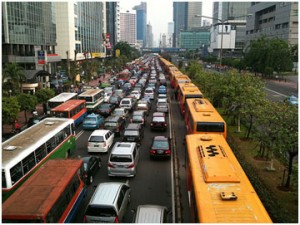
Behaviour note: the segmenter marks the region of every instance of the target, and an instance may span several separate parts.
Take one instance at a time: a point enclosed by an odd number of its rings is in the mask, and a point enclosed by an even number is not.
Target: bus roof
[[[186,142],[193,188],[195,193],[196,204],[200,223],[270,223],[272,222],[269,216],[255,191],[239,163],[223,135],[219,134],[193,134],[186,136]]]
[[[48,102],[66,102],[66,101],[71,99],[77,95],[77,93],[72,93],[64,92],[48,100]]]
[[[2,143],[2,168],[8,167],[10,168],[18,163],[32,152],[39,147],[65,127],[69,124],[73,124],[75,122],[71,119],[61,118],[46,118],[35,125],[25,130]]]
[[[194,99],[186,99],[186,103],[188,104],[188,110],[192,116],[194,122],[200,122],[198,121],[205,122],[209,120],[211,122],[220,122],[220,121],[225,123],[224,119],[221,116],[211,103],[206,99],[202,98],[196,98]]]
[[[19,216],[23,218],[27,216],[34,216],[41,217],[47,214],[71,180],[81,167],[82,167],[83,161],[79,159],[56,159],[54,160],[49,160],[39,168],[39,170],[26,180],[22,186],[15,192],[3,203],[2,208],[2,216],[7,218],[7,217],[11,216],[11,219],[18,219],[17,217]]]
[[[203,96],[202,93],[196,85],[192,83],[180,83],[178,84],[181,92],[182,93],[186,95],[192,95],[199,94],[199,96]]]
[[[88,90],[87,90],[80,94],[78,97],[82,97],[91,96],[95,95],[101,92],[103,92],[103,90],[101,89],[90,89]]]
[[[73,109],[79,105],[86,102],[86,100],[68,100],[68,101],[63,103],[56,107],[50,110],[53,111],[59,111],[57,112],[69,111]]]

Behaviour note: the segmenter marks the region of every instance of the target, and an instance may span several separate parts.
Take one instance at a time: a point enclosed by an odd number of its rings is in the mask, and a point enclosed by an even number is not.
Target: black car
[[[123,132],[125,125],[125,119],[123,117],[119,116],[110,116],[106,118],[104,124],[104,128],[110,130],[116,134],[114,135],[118,135],[120,136],[122,130]]]
[[[116,108],[115,104],[106,103],[102,103],[104,104],[101,104],[99,108],[97,109],[97,113],[105,117],[109,116],[114,109]]]
[[[153,116],[150,124],[151,128],[151,130],[163,130],[163,131],[167,130],[167,124],[166,120],[164,116],[156,117],[158,116]]]
[[[38,123],[42,120],[48,117],[48,115],[40,115],[42,116],[37,116],[31,117],[28,121],[28,127],[30,127]]]
[[[152,143],[150,151],[150,158],[171,158],[171,147],[170,142],[168,137],[162,136],[157,136],[153,137]]]
[[[126,141],[131,142],[135,142],[140,143],[142,139],[144,136],[144,130],[141,124],[133,123],[131,123],[125,128],[123,136],[123,141],[126,142]]]
[[[82,158],[83,162],[84,170],[84,176],[86,184],[91,184],[93,181],[93,177],[97,171],[101,168],[102,165],[101,158],[94,156],[87,156]]]

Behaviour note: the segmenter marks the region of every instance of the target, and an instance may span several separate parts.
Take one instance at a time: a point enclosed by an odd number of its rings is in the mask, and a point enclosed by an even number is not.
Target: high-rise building
[[[204,47],[209,45],[210,41],[210,32],[209,27],[201,27],[194,31],[184,31],[180,33],[181,36],[180,41],[181,39],[180,47],[185,49],[194,50],[199,49],[197,50],[204,48]]]
[[[167,45],[168,47],[172,47],[173,46],[172,42],[173,44],[172,40],[173,42],[174,25],[174,22],[169,22],[168,25],[168,32],[167,37],[168,41]]]
[[[146,45],[147,39],[146,41],[147,35],[146,36],[147,30],[147,23],[146,25],[147,19],[147,3],[145,2],[141,2],[141,4],[133,7],[133,11],[134,9],[136,12],[136,27],[137,37],[137,41],[141,43],[144,48]]]
[[[151,48],[153,47],[153,38],[152,27],[150,23],[148,23],[147,26],[147,42],[146,47]]]
[[[2,2],[2,67],[8,63],[17,63],[24,68],[26,79],[31,81],[34,83],[24,83],[21,87],[23,92],[34,93],[37,87],[50,87],[49,75],[55,73],[56,64],[60,62],[61,60],[60,56],[56,54],[56,22],[55,17],[56,13],[54,3],[48,2]]]
[[[119,28],[120,30],[120,14],[119,10],[120,10],[119,2],[106,2],[106,37],[108,37],[104,44],[107,46],[106,52],[108,53],[110,51],[109,46],[112,50],[117,43],[120,37],[119,38],[120,33]]]
[[[201,17],[195,17],[195,15],[202,15],[202,2],[173,2],[173,16],[174,26],[173,43],[173,47],[179,47],[180,43],[180,32],[189,30],[201,27],[201,23],[202,19]]]
[[[131,13],[130,14],[128,10],[126,13],[120,13],[120,41],[122,41],[126,42],[131,45],[136,45],[137,41],[136,34],[136,14]]]
[[[277,38],[285,40],[291,45],[298,44],[298,2],[253,2],[247,13],[252,15],[247,21],[246,31],[246,35],[247,45],[252,40],[256,39],[264,35],[268,38]]]
[[[214,54],[218,55],[227,56],[234,56],[239,57],[244,48],[246,43],[245,39],[246,31],[246,22],[248,17],[247,10],[251,4],[250,2],[214,2],[213,7],[213,25],[211,28],[211,44],[210,46]]]
[[[76,60],[82,60],[86,58],[92,58],[93,56],[100,57],[105,57],[105,48],[103,45],[103,34],[106,30],[105,25],[105,17],[103,17],[103,2],[55,2],[57,11],[56,17],[57,29],[57,52],[61,55],[62,59],[75,60],[75,49],[76,51]],[[68,56],[66,53],[68,50]]]

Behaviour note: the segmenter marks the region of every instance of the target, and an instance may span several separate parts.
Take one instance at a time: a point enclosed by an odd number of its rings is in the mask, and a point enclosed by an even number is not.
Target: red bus
[[[62,118],[70,118],[74,120],[74,122],[75,126],[79,125],[84,119],[86,116],[87,115],[86,102],[85,100],[70,100],[52,109],[51,110],[51,115],[55,117]]]
[[[40,167],[38,171],[25,181],[22,186],[7,199],[2,205],[2,222],[7,223],[71,223],[86,193],[86,187],[83,178],[84,171],[83,166],[83,161],[79,159],[53,159],[48,161]]]
[[[179,103],[180,110],[182,115],[184,116],[185,112],[185,105],[186,99],[193,98],[203,98],[203,94],[202,93],[197,86],[193,83],[181,83],[178,88],[177,99]]]

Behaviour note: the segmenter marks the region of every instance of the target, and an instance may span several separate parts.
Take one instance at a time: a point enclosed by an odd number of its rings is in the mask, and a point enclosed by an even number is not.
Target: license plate
[[[158,154],[163,154],[163,150],[158,150],[158,152],[157,150]]]
[[[134,138],[128,138],[128,141],[134,141]]]
[[[99,145],[94,145],[94,147],[99,147]]]

